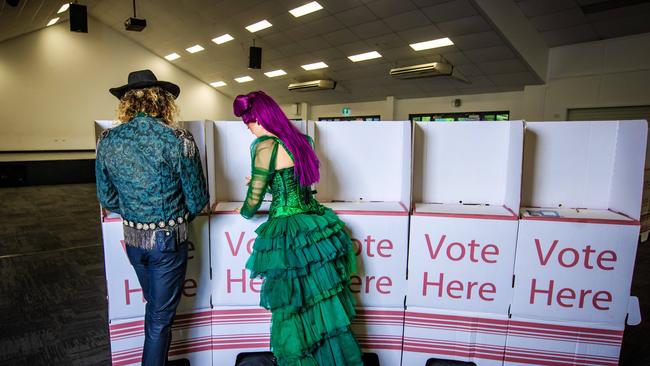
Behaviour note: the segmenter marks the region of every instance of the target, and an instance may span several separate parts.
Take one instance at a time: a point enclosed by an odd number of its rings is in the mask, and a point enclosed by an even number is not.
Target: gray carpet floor
[[[98,206],[94,184],[6,188],[0,190],[0,365],[110,365],[110,350],[108,336],[106,292]],[[650,251],[650,242],[639,245],[632,291],[641,300],[643,323],[626,329],[621,357],[621,365],[650,365]]]

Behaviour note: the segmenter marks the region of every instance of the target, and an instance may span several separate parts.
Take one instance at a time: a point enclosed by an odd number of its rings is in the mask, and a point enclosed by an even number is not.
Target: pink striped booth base
[[[484,314],[480,316],[476,313],[462,312],[454,312],[436,309],[409,307],[405,314],[403,357],[402,365],[415,366],[424,366],[428,359],[456,360],[474,362],[478,366],[493,365],[502,365],[504,355],[508,325],[507,315],[500,317],[495,314]]]
[[[538,365],[551,366],[584,365],[617,366],[624,329],[624,325],[618,326],[570,322],[556,322],[521,318],[513,316],[509,323],[505,354],[505,365]]]
[[[172,330],[172,341],[169,353],[169,359],[188,359],[192,365],[212,365],[211,338],[211,331],[210,327],[212,315],[210,309],[202,309],[189,313],[179,313],[176,317]],[[144,317],[135,318],[112,320],[109,326],[109,333],[111,348],[111,358],[113,366],[140,365],[142,349],[144,341]]]

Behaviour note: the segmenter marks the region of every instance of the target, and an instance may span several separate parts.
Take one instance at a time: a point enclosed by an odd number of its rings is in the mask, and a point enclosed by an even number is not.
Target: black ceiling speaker
[[[70,27],[70,31],[75,32],[88,33],[87,14],[87,6],[75,3],[71,3],[69,7]]]
[[[19,0],[6,0],[6,3],[10,6],[15,7],[19,4]]]
[[[252,69],[261,69],[262,59],[262,48],[253,46],[250,47],[249,60],[249,68]]]

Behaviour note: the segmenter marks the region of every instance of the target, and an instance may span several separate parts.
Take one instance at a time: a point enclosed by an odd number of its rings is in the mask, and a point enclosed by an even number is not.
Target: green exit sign
[[[344,107],[343,106],[342,111],[343,116],[350,116],[351,114],[351,109],[348,107]]]

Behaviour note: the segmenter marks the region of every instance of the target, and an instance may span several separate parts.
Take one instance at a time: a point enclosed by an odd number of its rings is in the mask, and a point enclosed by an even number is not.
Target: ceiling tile
[[[577,8],[578,6],[575,1],[559,0],[524,0],[517,2],[517,4],[524,14],[528,17],[533,17],[553,13],[571,8]]]
[[[547,31],[541,34],[549,47],[555,47],[564,45],[598,40],[599,37],[594,30],[591,24],[584,24],[576,26]]]
[[[492,31],[486,31],[488,32],[474,33],[463,35],[456,36],[452,38],[453,43],[454,41],[455,46],[462,50],[464,50],[487,47],[503,45],[504,43],[502,39],[496,32]]]
[[[483,62],[477,65],[485,74],[504,74],[509,73],[524,72],[529,71],[526,65],[521,61],[517,59],[510,59],[512,60],[507,60],[487,62]]]
[[[369,50],[369,47],[367,43],[360,41],[356,41],[358,42],[354,42],[342,45],[337,46],[337,48],[347,56],[370,51]]]
[[[471,77],[485,74],[475,65],[473,64],[465,64],[463,65],[454,65],[454,71],[456,71],[456,69],[460,72],[465,76],[467,77]]]
[[[334,46],[349,43],[356,41],[360,41],[360,38],[348,29],[343,29],[329,33],[323,35],[323,38],[327,40],[327,42]]]
[[[408,12],[399,14],[382,19],[393,31],[401,31],[417,27],[425,26],[430,24],[429,19],[419,10],[416,10]]]
[[[638,16],[614,20],[609,20],[594,22],[593,26],[598,35],[603,38],[611,38],[643,33],[650,32],[650,21],[648,21],[649,17],[647,14],[641,14]]]
[[[440,38],[444,36],[442,32],[439,28],[432,24],[428,25],[406,30],[397,32],[398,36],[404,40],[408,44],[424,41]]]
[[[491,47],[466,51],[463,52],[467,57],[475,63],[489,62],[492,61],[505,60],[515,58],[514,53],[508,47],[504,46],[498,46],[496,47]]]
[[[361,6],[356,8],[351,9],[338,13],[334,15],[337,19],[347,26],[350,27],[360,24],[365,23],[372,21],[377,20],[377,18],[366,6]]]
[[[386,26],[386,24],[380,20],[371,22],[362,24],[350,28],[356,35],[363,39],[374,37],[393,32]]]
[[[481,16],[472,16],[468,17],[446,22],[438,23],[438,27],[444,32],[445,36],[451,37],[459,35],[474,33],[478,33],[488,31],[493,29]]]
[[[393,15],[415,10],[417,8],[408,0],[401,0],[397,1],[393,0],[378,0],[367,4],[366,6],[376,15],[380,18],[384,18],[389,17]]]
[[[372,48],[379,50],[389,49],[404,46],[405,42],[398,36],[394,33],[391,33],[383,35],[366,39],[365,42]]]
[[[571,8],[560,12],[534,17],[530,21],[536,29],[541,32],[552,29],[564,28],[587,23],[587,19],[579,8]]]
[[[429,19],[435,23],[450,21],[461,18],[477,15],[478,13],[472,4],[467,0],[456,0],[421,9]]]

